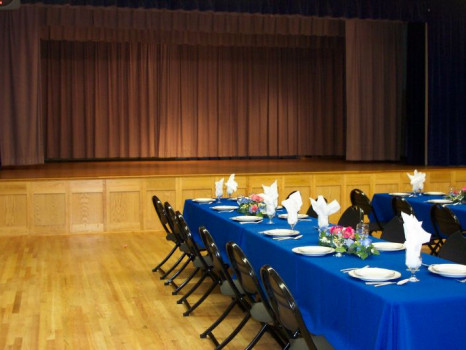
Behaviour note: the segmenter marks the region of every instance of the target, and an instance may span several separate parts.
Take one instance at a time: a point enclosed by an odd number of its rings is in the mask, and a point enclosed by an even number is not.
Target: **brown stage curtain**
[[[18,165],[39,164],[44,162],[44,153],[41,108],[42,97],[40,89],[40,40],[37,34],[40,30],[40,15],[33,9],[27,7],[21,10],[9,11],[0,11],[0,84],[1,88],[0,99],[0,160],[2,165]]]
[[[344,155],[344,40],[329,39],[320,49],[301,48],[200,46],[133,43],[112,43],[45,41],[42,46],[43,88],[48,97],[44,107],[46,119],[47,159],[170,157],[232,157],[255,156],[336,155]]]
[[[347,123],[346,156],[347,160],[391,160],[396,161],[400,160],[401,144],[401,132],[403,73],[403,42],[404,24],[397,22],[390,22],[363,20],[346,20],[346,83]]]

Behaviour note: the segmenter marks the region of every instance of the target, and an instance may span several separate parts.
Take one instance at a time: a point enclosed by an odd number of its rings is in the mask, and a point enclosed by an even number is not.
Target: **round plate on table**
[[[437,204],[449,204],[454,203],[451,200],[447,199],[430,199],[432,200],[427,200],[427,202]]]
[[[443,192],[436,192],[431,191],[430,192],[426,192],[422,193],[425,195],[436,196],[442,196],[446,194]]]
[[[239,208],[238,206],[226,205],[217,205],[219,206],[215,206],[211,207],[211,209],[219,211],[226,211],[235,210]]]
[[[230,218],[233,220],[239,222],[253,222],[262,221],[263,219],[262,217],[256,216],[251,216],[245,215],[243,216],[237,216]]]
[[[300,232],[296,230],[286,229],[270,229],[272,230],[267,230],[260,232],[263,233],[265,235],[269,236],[280,237],[295,236],[299,235]]]
[[[192,200],[195,202],[200,203],[211,203],[216,199],[210,198],[196,198]]]
[[[307,256],[323,256],[334,252],[335,250],[334,248],[322,246],[302,246],[300,247],[296,247],[292,249],[293,252],[299,254]]]
[[[391,280],[399,278],[402,275],[398,271],[381,268],[362,268],[360,269],[352,270],[347,273],[352,277],[360,279],[364,281],[373,281],[379,282]]]
[[[433,273],[438,274],[445,277],[456,278],[465,278],[466,276],[466,265],[456,264],[433,264],[428,267],[429,271]]]
[[[403,250],[405,249],[404,244],[400,243],[390,242],[374,242],[372,243],[375,248],[380,251],[398,251]]]
[[[409,194],[411,193],[401,192],[391,192],[393,193],[389,193],[389,195],[394,196],[398,196],[403,197],[411,195]]]
[[[306,214],[298,214],[298,219],[304,219],[310,217]],[[279,213],[278,218],[282,219],[286,219],[288,218],[288,214],[280,214]]]

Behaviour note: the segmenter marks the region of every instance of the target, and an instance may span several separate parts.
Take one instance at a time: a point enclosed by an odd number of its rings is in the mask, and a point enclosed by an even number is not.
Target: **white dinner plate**
[[[262,233],[268,236],[273,236],[277,237],[277,236],[281,237],[286,236],[295,236],[299,234],[299,231],[295,230],[287,229],[272,229],[270,230],[262,231]]]
[[[411,195],[409,194],[411,193],[401,192],[391,192],[393,193],[389,193],[389,195],[396,196],[400,196],[402,197]]]
[[[427,202],[437,204],[449,204],[454,203],[450,200],[446,199],[430,199],[432,200],[427,200]]]
[[[351,270],[348,274],[352,277],[360,279],[364,281],[386,281],[399,278],[402,275],[398,271],[381,268],[360,268],[362,269]]]
[[[304,219],[310,217],[306,214],[298,214],[298,219]],[[280,214],[279,213],[278,218],[282,219],[286,219],[288,218],[288,214]]]
[[[334,248],[322,246],[302,246],[300,247],[296,247],[292,249],[293,252],[299,254],[309,256],[323,256],[334,252],[335,250]]]
[[[194,202],[203,203],[210,203],[214,201],[216,199],[210,198],[197,198],[193,199]]]
[[[428,271],[441,275],[445,277],[456,278],[462,278],[466,277],[466,265],[456,264],[433,264],[428,267]]]
[[[402,243],[386,242],[374,242],[372,243],[375,248],[380,251],[395,251],[404,250],[405,248],[403,244]]]
[[[211,209],[219,211],[225,211],[234,210],[240,208],[237,206],[221,205],[217,205],[219,206],[215,206],[211,207]]]
[[[262,217],[256,216],[250,216],[246,215],[244,216],[236,216],[231,218],[232,220],[240,222],[253,222],[262,221],[263,219]]]
[[[435,196],[437,195],[442,196],[440,195],[445,195],[445,193],[443,192],[434,192],[430,191],[432,192],[425,192],[422,194],[427,195]]]

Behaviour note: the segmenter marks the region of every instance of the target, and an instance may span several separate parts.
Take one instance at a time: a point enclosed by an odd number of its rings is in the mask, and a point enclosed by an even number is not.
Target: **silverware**
[[[262,222],[264,220],[259,220],[261,221],[252,221],[240,222],[240,224],[257,224]]]
[[[403,285],[409,282],[409,278],[394,282],[396,281],[385,281],[375,282],[377,281],[371,282],[366,282],[366,285],[374,285],[372,286],[377,287],[394,284],[399,285]]]
[[[278,237],[272,238],[275,240],[281,240],[296,239],[294,240],[299,239],[303,237],[303,235],[297,235],[299,236],[291,237],[293,236],[282,237]]]
[[[358,267],[346,268],[339,270],[344,273],[350,272],[350,271],[359,269],[363,268],[367,268],[370,266],[368,265],[367,265],[363,267]]]
[[[456,280],[461,283],[466,283],[466,279],[462,279],[464,280]]]

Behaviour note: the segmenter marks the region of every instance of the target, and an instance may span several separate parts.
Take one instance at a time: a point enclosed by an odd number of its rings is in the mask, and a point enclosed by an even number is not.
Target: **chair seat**
[[[332,345],[328,342],[326,338],[322,336],[311,335],[315,345],[318,350],[332,350],[334,349]],[[302,338],[292,339],[290,342],[290,350],[309,350],[309,348],[306,343],[304,338],[300,337]]]
[[[194,266],[198,268],[203,268],[205,267],[203,263],[201,262],[200,258],[196,256],[193,262]],[[210,256],[204,256],[203,258],[205,262],[208,266],[212,266],[213,264],[212,260]]]
[[[251,309],[250,312],[252,318],[257,321],[262,323],[266,323],[270,324],[273,323],[273,319],[267,310],[263,302],[258,302],[253,304]]]
[[[236,295],[235,294],[229,282],[225,280],[225,281],[222,282],[220,286],[220,290],[223,295],[232,296],[232,297]],[[236,278],[233,282],[235,286],[238,290],[240,293],[244,294],[244,291],[241,285],[237,279]]]

